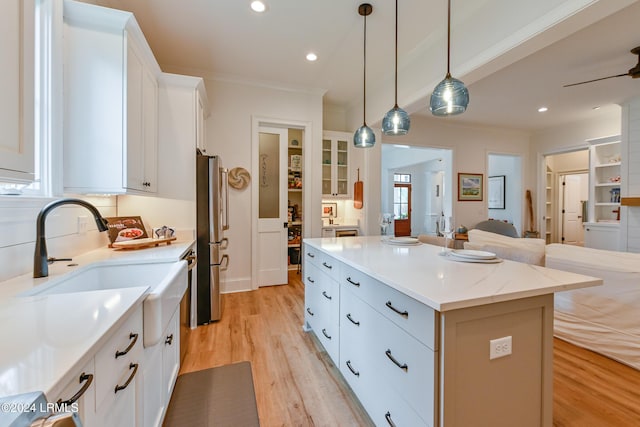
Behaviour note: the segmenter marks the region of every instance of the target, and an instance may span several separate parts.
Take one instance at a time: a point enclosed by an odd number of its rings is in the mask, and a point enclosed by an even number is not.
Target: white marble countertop
[[[413,298],[441,312],[480,305],[529,297],[603,284],[601,279],[507,260],[493,264],[467,263],[455,261],[447,257],[440,256],[441,247],[425,244],[413,246],[399,246],[381,242],[380,236],[364,236],[358,237],[324,238],[304,239],[304,243],[320,250]]]
[[[61,382],[65,376],[87,363],[92,354],[102,346],[110,333],[144,300],[148,287],[137,287],[26,297],[17,295],[39,285],[63,279],[66,274],[96,264],[122,265],[126,264],[171,262],[179,260],[193,244],[194,240],[178,240],[171,244],[136,250],[116,250],[104,247],[73,258],[72,262],[57,262],[49,266],[49,277],[35,279],[28,274],[0,283],[0,340],[2,347],[0,354],[0,397],[34,391],[44,391],[48,398],[61,391]]]

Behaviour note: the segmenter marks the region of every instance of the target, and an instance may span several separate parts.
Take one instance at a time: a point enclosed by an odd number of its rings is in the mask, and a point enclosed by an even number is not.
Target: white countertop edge
[[[303,243],[308,244],[315,248],[345,264],[357,269],[362,272],[400,292],[440,312],[470,307],[531,297],[587,287],[603,285],[602,279],[544,267],[525,264],[528,268],[536,269],[545,276],[547,271],[557,271],[566,276],[574,275],[579,282],[546,286],[535,289],[527,289],[511,291],[504,293],[460,299],[452,301],[436,301],[427,295],[411,290],[394,280],[360,264],[354,262],[342,256],[337,252],[330,252],[323,250],[321,242],[326,241],[331,241],[336,238],[316,238],[314,239],[304,239]],[[483,264],[484,267],[490,268],[500,264]],[[503,263],[515,263],[515,261],[503,260]]]

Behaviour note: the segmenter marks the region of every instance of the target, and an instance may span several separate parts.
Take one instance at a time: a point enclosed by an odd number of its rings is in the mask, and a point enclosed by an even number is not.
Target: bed
[[[640,254],[602,250],[558,244],[550,244],[545,247],[545,266],[601,278],[605,281],[601,286],[556,293],[555,298],[554,334],[559,338],[574,344],[597,352],[634,368],[640,370]]]

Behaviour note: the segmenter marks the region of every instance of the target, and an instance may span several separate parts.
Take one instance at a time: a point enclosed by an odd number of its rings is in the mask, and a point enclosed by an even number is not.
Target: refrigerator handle
[[[228,168],[220,168],[221,175],[223,176],[224,182],[223,180],[224,197],[225,201],[224,214],[224,220],[222,226],[222,230],[229,230],[229,195],[228,172]]]
[[[230,258],[228,254],[226,254],[222,256],[220,265],[220,269],[221,271],[225,271],[228,269],[229,263],[229,258]]]
[[[222,239],[220,243],[220,250],[224,250],[228,248],[229,241],[226,237]]]

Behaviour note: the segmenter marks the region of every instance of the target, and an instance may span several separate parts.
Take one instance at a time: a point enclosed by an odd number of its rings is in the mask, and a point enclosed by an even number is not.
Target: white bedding
[[[604,280],[603,285],[594,287],[556,293],[555,298],[554,334],[562,339],[605,355],[640,370],[640,254],[616,252],[556,244],[547,245],[545,263],[547,267],[598,277]]]

